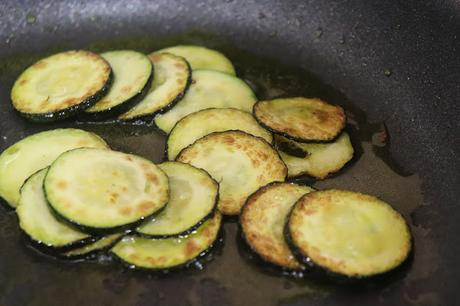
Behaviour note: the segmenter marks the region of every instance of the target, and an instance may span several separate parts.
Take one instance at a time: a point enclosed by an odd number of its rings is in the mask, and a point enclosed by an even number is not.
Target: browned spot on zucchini
[[[132,212],[132,208],[128,206],[126,206],[121,208],[120,207],[119,212],[120,214],[126,216],[130,215]]]
[[[68,183],[66,181],[62,180],[58,181],[56,184],[57,188],[62,189],[66,189],[68,187]]]
[[[121,88],[121,92],[126,94],[130,92],[132,89],[132,87],[128,85],[125,86]]]
[[[180,63],[176,63],[174,66],[179,69],[185,69],[186,67],[184,64]]]
[[[196,252],[201,250],[200,245],[197,244],[194,239],[190,239],[186,244],[185,251],[186,256],[189,257],[193,256]]]
[[[147,180],[153,184],[154,184],[158,183],[158,179],[156,175],[154,173],[150,172],[146,173]]]
[[[153,53],[154,54],[150,54],[149,57],[152,62],[157,62],[161,60],[161,54],[157,54]]]
[[[143,213],[148,212],[154,205],[154,203],[150,201],[144,201],[139,204],[138,203],[137,210],[138,212]]]
[[[34,63],[34,68],[39,69],[43,69],[47,67],[48,65],[47,61],[43,60],[38,61],[35,65]]]

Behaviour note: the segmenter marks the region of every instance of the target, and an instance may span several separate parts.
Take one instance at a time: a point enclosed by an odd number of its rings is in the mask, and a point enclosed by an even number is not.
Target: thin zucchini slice
[[[301,158],[286,153],[278,146],[279,153],[288,168],[288,177],[294,177],[306,174],[319,179],[324,179],[330,174],[337,172],[348,162],[353,158],[354,150],[349,135],[344,131],[334,142],[328,143],[301,143],[290,140],[282,136],[275,136],[275,141],[277,144],[281,142],[290,143],[302,149],[303,151],[308,153],[305,157]]]
[[[31,120],[46,122],[59,120],[73,115],[93,105],[104,96],[110,87],[112,79],[112,71],[110,65],[100,56],[91,52],[81,51],[69,51],[56,54],[38,61],[24,71],[16,81],[12,89],[11,96],[13,107],[23,116]]]
[[[236,75],[235,70],[232,63],[226,56],[219,52],[215,50],[200,46],[188,45],[180,45],[171,47],[159,50],[154,53],[170,53],[179,56],[184,57],[190,64],[193,70],[203,69],[210,70],[214,70],[226,73],[232,75]]]
[[[272,138],[271,133],[261,127],[251,114],[237,109],[227,108],[210,108],[190,114],[183,118],[175,125],[167,139],[167,152],[169,160],[174,160],[177,155],[181,150],[194,142],[198,139],[210,133],[231,130],[240,130],[252,135],[261,137],[271,144]]]
[[[182,100],[175,105],[171,110],[164,114],[157,115],[155,119],[156,125],[165,132],[169,133],[176,123],[182,118],[191,113],[208,108],[233,108],[240,109],[247,112],[251,112],[253,106],[256,101],[256,97],[249,86],[243,80],[227,74],[215,71],[207,70],[198,70],[193,72],[192,79],[192,84]]]
[[[69,151],[62,154],[51,164],[44,182],[45,193],[50,206],[58,217],[91,233],[111,233],[136,226],[146,218],[151,216],[165,206],[168,200],[168,178],[164,172],[151,162],[138,156],[114,151],[89,148],[82,148]]]
[[[197,230],[186,237],[161,239],[151,239],[135,236],[126,236],[111,249],[111,252],[119,259],[125,263],[131,268],[155,270],[167,270],[185,267],[197,258],[205,255],[211,250],[218,237],[221,224],[221,214],[215,213],[214,217],[208,220],[200,226]]]
[[[56,129],[38,133],[27,137],[12,145],[0,154],[0,196],[5,199],[10,206],[16,207],[20,196],[20,188],[26,179],[39,170],[48,166],[62,153],[69,150],[81,147],[109,148],[105,141],[95,134],[79,129],[68,128],[66,129]]]
[[[165,209],[153,218],[140,225],[136,231],[147,238],[164,238],[185,235],[196,229],[200,225],[214,214],[218,198],[218,184],[208,173],[201,169],[196,168],[188,164],[176,162],[166,162],[158,165],[167,175],[169,179],[170,196],[169,201]]]
[[[141,101],[148,92],[150,87],[153,76],[153,67],[149,58],[145,55],[136,51],[126,50],[120,50],[103,53],[100,55],[109,63],[112,68],[114,76],[114,80],[110,89],[106,95],[94,105],[85,110],[85,117],[100,119],[106,118],[112,116],[116,116],[126,111]]]
[[[130,120],[140,118],[153,116],[156,114],[164,112],[168,110],[182,99],[191,82],[191,70],[185,59],[171,54],[161,53],[148,55],[154,66],[154,76],[152,85],[148,93],[142,101],[123,114],[119,116],[119,120]]]
[[[241,131],[226,131],[224,132],[215,132],[205,136],[181,151],[176,160],[182,162],[189,163],[194,166],[205,170],[220,184],[218,208],[224,215],[238,215],[247,197],[262,186],[274,181],[284,181],[287,175],[287,171],[286,167],[277,153],[266,141],[261,138],[253,136]]]
[[[286,237],[296,255],[306,264],[315,266],[332,274],[336,274],[352,278],[363,278],[385,273],[395,268],[405,261],[411,251],[412,241],[409,228],[402,216],[388,204],[372,196],[354,192],[341,190],[325,190],[306,194],[296,203],[291,212],[286,227]]]
[[[23,231],[35,244],[52,249],[57,251],[83,245],[96,240],[96,239],[71,227],[66,224],[59,221],[54,217],[49,208],[43,190],[43,181],[48,170],[48,167],[32,175],[24,184],[21,189],[21,196],[16,210],[18,217],[20,227]]]
[[[81,247],[61,253],[57,255],[58,258],[75,260],[78,259],[83,259],[91,257],[91,256],[109,249],[114,245],[123,237],[124,233],[116,233],[110,235],[101,237],[97,241],[93,242]]]
[[[289,270],[298,270],[302,269],[302,265],[295,259],[284,239],[284,227],[286,218],[296,201],[303,195],[314,190],[310,187],[289,183],[274,182],[261,188],[250,196],[243,207],[241,213],[239,220],[241,226],[243,237],[252,250],[258,254],[261,258],[270,263]]]
[[[330,104],[318,99],[312,99],[300,97],[294,98],[283,98],[265,101],[260,101],[254,105],[253,113],[256,118],[262,125],[270,130],[274,133],[282,135],[290,139],[301,142],[320,142],[318,141],[326,142],[334,140],[344,128],[346,123],[346,119],[344,111],[340,106]]]

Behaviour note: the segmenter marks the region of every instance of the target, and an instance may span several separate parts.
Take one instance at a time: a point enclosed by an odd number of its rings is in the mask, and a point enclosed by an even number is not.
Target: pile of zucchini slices
[[[340,107],[315,98],[296,97],[259,101],[247,83],[236,76],[232,62],[219,52],[204,47],[180,45],[156,51],[147,56],[135,51],[125,50],[96,54],[86,51],[68,51],[40,60],[25,70],[14,84],[11,95],[14,108],[23,116],[33,121],[53,121],[73,116],[79,119],[127,121],[148,120],[166,133],[166,161],[157,165],[139,156],[111,150],[104,140],[92,133],[77,129],[55,129],[30,136],[12,145],[0,154],[0,196],[16,210],[20,227],[32,244],[44,252],[62,258],[75,259],[106,251],[130,267],[162,271],[185,266],[207,254],[219,240],[223,215],[238,216],[242,235],[250,249],[266,262],[289,271],[321,271],[354,279],[379,275],[397,267],[407,259],[412,249],[412,240],[409,228],[403,217],[388,204],[372,196],[344,190],[315,190],[308,186],[286,182],[286,178],[302,175],[322,179],[339,170],[353,158],[353,148],[348,134],[343,130],[346,124],[345,111]]]

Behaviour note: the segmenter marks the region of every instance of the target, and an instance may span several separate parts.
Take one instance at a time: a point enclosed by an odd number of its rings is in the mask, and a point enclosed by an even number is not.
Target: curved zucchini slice
[[[107,250],[117,243],[123,236],[123,233],[116,233],[110,235],[101,237],[97,241],[93,242],[81,247],[61,253],[57,255],[58,258],[74,260],[88,258],[100,252]]]
[[[252,250],[258,254],[261,258],[270,263],[289,270],[298,270],[302,269],[302,265],[295,259],[284,239],[284,227],[287,216],[295,203],[301,196],[314,190],[310,187],[289,183],[274,182],[261,188],[250,196],[243,207],[240,215],[239,220],[241,226],[243,237]]]
[[[62,153],[69,150],[81,147],[109,148],[105,141],[95,134],[79,129],[68,128],[66,129],[57,129],[38,133],[27,137],[12,145],[0,154],[0,196],[4,198],[10,206],[16,207],[20,196],[20,189],[26,179],[39,170],[48,166]]]
[[[49,208],[43,190],[43,181],[48,170],[48,167],[32,175],[24,184],[21,189],[21,196],[16,210],[19,221],[19,226],[28,237],[33,241],[35,245],[46,247],[53,250],[62,250],[86,244],[96,239],[71,227],[59,221],[54,217]]]
[[[149,57],[154,66],[154,76],[152,85],[148,93],[141,102],[119,116],[119,120],[130,120],[150,116],[167,111],[179,101],[181,100],[188,88],[191,82],[191,70],[187,62],[181,57],[170,54],[159,54],[150,54]]]
[[[240,131],[227,131],[223,132],[214,132],[198,140],[188,147],[181,151],[176,160],[182,162],[189,163],[194,166],[206,170],[220,185],[218,208],[224,215],[238,215],[247,197],[262,186],[274,181],[284,181],[287,175],[287,171],[286,167],[275,150],[262,138],[256,137]]]
[[[85,116],[91,118],[100,119],[118,115],[128,110],[142,100],[149,90],[153,76],[153,67],[151,62],[147,56],[139,52],[128,50],[104,52],[100,55],[111,65],[113,71],[114,79],[112,86],[106,95],[94,105],[85,110]]]
[[[260,101],[254,105],[253,113],[257,120],[265,127],[272,131],[273,133],[282,135],[290,139],[301,142],[326,142],[334,140],[345,127],[346,121],[344,110],[339,106],[329,104],[321,100],[297,97],[295,98],[284,98],[265,101]]]
[[[412,247],[410,230],[402,216],[388,204],[372,196],[349,191],[337,190],[325,190],[306,194],[296,203],[291,212],[286,227],[287,240],[291,245],[295,254],[306,264],[315,266],[333,274],[337,274],[351,278],[363,278],[385,273],[399,266],[408,256]]]
[[[168,179],[165,173],[151,162],[138,156],[114,151],[89,148],[82,148],[69,151],[62,154],[53,162],[49,169],[44,182],[45,193],[50,206],[58,217],[91,233],[111,233],[135,226],[164,207],[168,200]]]
[[[201,169],[196,168],[190,165],[177,162],[166,162],[158,165],[167,175],[169,179],[170,196],[169,201],[165,209],[153,218],[140,225],[136,231],[147,238],[164,238],[176,236],[185,235],[196,229],[200,225],[214,214],[218,198],[218,184],[208,173]]]
[[[193,72],[192,79],[192,84],[182,100],[175,105],[171,110],[164,114],[157,115],[155,119],[156,125],[165,132],[169,133],[176,123],[188,114],[207,108],[233,108],[240,109],[247,112],[251,112],[253,106],[256,101],[256,97],[248,85],[243,80],[227,74],[215,71],[207,70],[198,70]]]
[[[214,216],[201,225],[197,230],[186,237],[161,239],[151,239],[135,236],[126,236],[111,249],[112,253],[131,268],[155,270],[167,270],[185,267],[199,257],[201,257],[208,253],[212,248],[217,239],[221,225],[221,214],[216,212]]]
[[[177,155],[181,150],[194,142],[198,139],[210,133],[231,130],[240,130],[252,135],[261,137],[271,144],[272,138],[271,133],[261,127],[251,114],[237,109],[227,108],[212,108],[203,110],[190,114],[183,118],[175,125],[167,139],[167,152],[169,160],[174,160]]]
[[[278,146],[278,150],[281,157],[285,163],[288,169],[288,177],[294,177],[306,174],[319,179],[325,179],[328,175],[338,171],[348,162],[353,158],[354,150],[349,135],[344,131],[334,142],[328,143],[299,143],[288,139],[282,136],[275,136],[275,141]],[[291,143],[305,152],[307,152],[306,156],[302,158],[291,155],[284,152],[280,148],[279,143]]]
[[[23,116],[31,120],[46,122],[59,120],[73,115],[95,104],[99,99],[105,95],[111,84],[112,78],[112,71],[110,65],[99,55],[86,51],[67,51],[50,56],[35,63],[24,71],[16,81],[12,89],[11,96],[14,108]]]
[[[171,47],[159,50],[154,53],[170,53],[185,58],[190,64],[193,70],[203,69],[210,70],[214,70],[226,73],[232,75],[236,75],[235,70],[232,63],[226,56],[219,52],[215,50],[200,46],[188,45],[180,45]]]

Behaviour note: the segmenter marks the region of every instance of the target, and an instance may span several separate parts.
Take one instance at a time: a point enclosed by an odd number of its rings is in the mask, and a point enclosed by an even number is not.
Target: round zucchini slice
[[[387,272],[395,268],[405,261],[409,254],[412,246],[410,230],[403,217],[388,204],[372,196],[349,191],[337,190],[325,190],[309,193],[300,198],[293,208],[286,226],[287,239],[290,243],[294,252],[306,264],[313,265],[333,274],[337,274],[351,278],[363,278],[373,276]]]
[[[294,177],[306,174],[319,179],[324,179],[330,174],[337,172],[348,162],[353,158],[354,150],[349,135],[344,131],[336,140],[330,143],[301,143],[290,140],[282,136],[275,135],[275,141],[277,145],[279,153],[288,168],[288,177]],[[283,152],[280,145],[282,143],[287,143],[296,146],[306,153],[304,157],[294,156],[288,153]]]
[[[272,131],[273,133],[282,135],[293,140],[301,142],[328,142],[333,140],[338,136],[345,126],[346,120],[344,111],[340,106],[332,105],[318,99],[312,99],[299,97],[293,98],[283,98],[265,101],[260,101],[254,105],[253,113],[257,120],[265,127]]]
[[[113,247],[111,251],[115,256],[131,268],[155,270],[167,270],[185,267],[199,257],[206,255],[212,248],[218,238],[222,217],[217,211],[214,216],[201,225],[197,230],[186,237],[161,239],[152,239],[136,236],[126,236]]]
[[[50,206],[58,217],[91,233],[111,233],[136,226],[146,218],[151,216],[163,208],[168,200],[168,178],[164,172],[151,162],[138,156],[114,151],[89,148],[82,148],[66,152],[59,156],[51,165],[44,182],[45,193]]]
[[[24,71],[16,81],[12,89],[11,96],[13,107],[23,116],[31,120],[46,122],[59,120],[73,115],[93,105],[104,96],[110,87],[112,79],[112,71],[110,65],[99,55],[86,51],[68,51],[53,55],[38,61]]]
[[[149,58],[145,55],[136,51],[126,50],[104,52],[100,55],[109,63],[112,68],[114,76],[114,80],[110,89],[106,95],[94,105],[85,110],[85,117],[100,119],[106,118],[112,116],[116,116],[126,111],[138,103],[148,93],[153,75],[153,67]]]
[[[166,173],[169,179],[170,196],[169,201],[165,209],[153,218],[140,225],[136,231],[147,238],[164,238],[185,235],[194,230],[213,215],[217,205],[218,195],[218,184],[208,173],[201,169],[196,168],[188,164],[176,162],[166,162],[157,166]]]
[[[12,145],[0,154],[0,196],[5,199],[10,206],[16,207],[20,196],[20,189],[26,179],[39,170],[48,166],[62,153],[69,150],[82,147],[109,148],[105,141],[95,134],[79,129],[68,128],[66,129],[57,129],[38,133],[27,137]]]
[[[93,242],[81,247],[61,253],[56,256],[59,258],[73,260],[89,258],[94,255],[109,249],[114,245],[123,237],[124,233],[116,233],[106,236],[100,237],[97,241]]]
[[[169,133],[176,123],[188,114],[207,108],[233,108],[240,109],[247,112],[251,112],[253,106],[256,102],[256,97],[249,86],[243,80],[227,74],[216,71],[206,70],[198,70],[193,72],[192,79],[192,84],[182,100],[175,105],[171,110],[164,114],[156,115],[155,122],[158,127],[165,132]]]
[[[193,70],[203,69],[210,70],[214,70],[226,73],[232,75],[236,75],[235,70],[232,63],[226,56],[219,52],[215,50],[200,46],[190,45],[180,45],[172,47],[167,48],[154,52],[157,53],[170,53],[179,56],[184,57],[190,64]]]
[[[32,240],[35,245],[57,251],[83,245],[96,240],[96,238],[92,237],[73,228],[59,221],[54,217],[49,208],[43,190],[43,183],[48,167],[32,175],[24,184],[21,189],[21,196],[16,210],[19,221],[19,225],[23,232]]]
[[[191,82],[191,70],[185,59],[171,54],[162,53],[148,55],[154,66],[154,76],[152,85],[148,93],[141,102],[123,114],[119,116],[119,120],[130,120],[150,116],[167,111],[179,101],[181,100],[188,88]]]
[[[182,162],[189,163],[194,166],[206,170],[220,185],[218,208],[224,215],[238,215],[247,197],[262,186],[274,181],[284,181],[287,175],[287,171],[286,167],[275,150],[266,141],[261,138],[253,136],[241,131],[227,131],[223,132],[214,132],[198,140],[188,147],[181,151],[176,160]]]
[[[284,227],[287,216],[298,199],[305,194],[314,190],[310,187],[289,183],[274,182],[261,188],[250,196],[243,207],[240,215],[239,220],[241,226],[243,237],[251,249],[255,252],[264,260],[279,267],[290,270],[298,270],[302,269],[302,265],[295,259],[284,239]]]
[[[210,133],[231,130],[240,130],[252,135],[261,137],[271,144],[272,140],[272,134],[260,126],[251,114],[237,109],[227,108],[210,108],[190,114],[183,118],[175,125],[167,139],[167,152],[169,160],[174,160],[177,155],[181,150],[194,142],[198,139]]]

